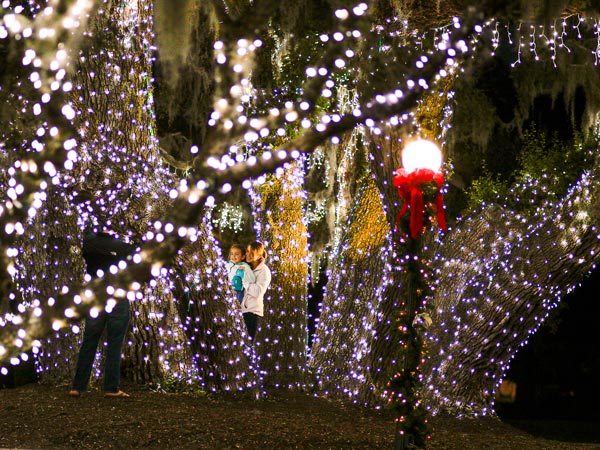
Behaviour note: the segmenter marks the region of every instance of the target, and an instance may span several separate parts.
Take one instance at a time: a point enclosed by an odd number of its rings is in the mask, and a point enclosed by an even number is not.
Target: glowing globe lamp
[[[402,152],[402,164],[407,173],[411,173],[418,169],[429,169],[435,172],[439,172],[442,162],[442,152],[436,144],[428,140],[423,139],[419,139],[410,142],[405,146]]]
[[[420,139],[409,142],[402,151],[402,160],[403,168],[396,169],[394,177],[394,185],[398,190],[398,194],[404,201],[396,220],[396,227],[398,227],[400,220],[406,212],[410,211],[410,220],[409,224],[411,237],[415,240],[423,231],[423,220],[426,205],[432,205],[437,211],[437,220],[439,228],[445,231],[446,225],[443,208],[443,201],[441,192],[444,180],[444,175],[440,170],[442,162],[442,153],[436,144],[427,140]],[[433,201],[424,197],[423,189],[432,184],[436,188],[435,197]]]

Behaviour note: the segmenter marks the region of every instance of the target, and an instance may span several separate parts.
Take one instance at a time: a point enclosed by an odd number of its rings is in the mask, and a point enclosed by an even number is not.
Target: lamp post
[[[422,260],[423,244],[419,238],[429,223],[435,221],[429,211],[435,210],[438,227],[446,230],[441,191],[444,179],[440,169],[442,162],[442,154],[438,146],[430,141],[419,139],[407,144],[402,153],[403,168],[395,170],[394,185],[403,201],[403,205],[397,217],[393,243],[394,256],[398,261],[397,267],[401,272],[398,279],[402,295],[402,299],[395,325],[403,351],[402,360],[399,365],[399,369],[389,383],[390,399],[396,412],[396,428],[394,444],[395,449],[424,448],[427,436],[426,411],[418,395],[421,379],[420,366],[424,359],[424,346],[423,331],[431,322],[429,316],[423,311],[428,284],[427,264]]]

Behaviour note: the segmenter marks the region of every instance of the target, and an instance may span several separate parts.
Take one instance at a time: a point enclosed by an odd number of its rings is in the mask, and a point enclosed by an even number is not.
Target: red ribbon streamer
[[[396,170],[394,178],[394,186],[397,187],[399,196],[405,201],[396,219],[396,228],[398,228],[401,217],[410,209],[410,230],[412,238],[416,238],[422,233],[423,223],[423,218],[425,211],[425,206],[423,202],[423,196],[422,185],[428,183],[435,182],[438,188],[438,194],[435,200],[435,206],[437,214],[437,220],[439,228],[446,232],[446,222],[445,220],[443,200],[441,190],[444,180],[443,172],[435,172],[429,169],[418,169],[408,174],[405,169],[401,168]]]

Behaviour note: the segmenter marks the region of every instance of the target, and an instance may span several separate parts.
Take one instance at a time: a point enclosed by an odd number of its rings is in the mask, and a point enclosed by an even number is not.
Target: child
[[[229,256],[230,260],[226,265],[228,273],[228,278],[236,293],[236,297],[239,302],[242,303],[244,296],[244,290],[242,282],[243,279],[250,283],[255,283],[255,276],[252,269],[245,261],[246,253],[246,249],[242,246],[238,244],[231,245]]]

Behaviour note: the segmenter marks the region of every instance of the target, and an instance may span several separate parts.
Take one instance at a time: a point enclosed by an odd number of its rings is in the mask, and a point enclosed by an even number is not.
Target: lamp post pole
[[[403,168],[396,170],[394,184],[404,202],[396,221],[396,229],[393,240],[393,249],[395,257],[399,259],[397,266],[401,273],[399,279],[403,297],[396,323],[403,349],[403,356],[397,372],[389,384],[396,413],[396,428],[394,446],[395,450],[403,450],[409,448],[424,448],[427,436],[426,412],[418,393],[421,382],[420,366],[424,359],[424,349],[423,328],[428,326],[432,320],[423,310],[428,287],[427,272],[427,264],[422,260],[423,246],[420,236],[430,222],[430,215],[425,211],[431,207],[437,210],[437,221],[440,228],[445,230],[445,221],[443,213],[443,205],[440,190],[443,183],[443,175],[440,171],[442,156],[440,149],[433,142],[420,139],[406,145],[402,153]]]

